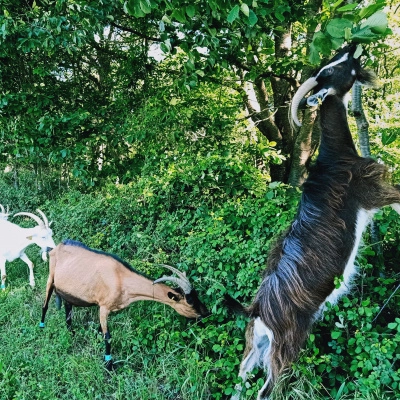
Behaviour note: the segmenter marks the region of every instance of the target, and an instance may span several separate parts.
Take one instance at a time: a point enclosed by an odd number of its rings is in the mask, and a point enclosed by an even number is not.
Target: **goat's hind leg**
[[[3,259],[3,257],[0,261],[1,279],[1,289],[5,290],[6,272],[6,259]]]
[[[111,337],[110,333],[108,329],[107,320],[109,313],[109,312],[108,308],[100,306],[100,323],[105,343],[105,354],[104,358],[105,366],[108,371],[112,371],[114,368],[111,353]]]
[[[73,333],[74,333],[72,330],[72,314],[73,316],[72,308],[72,304],[68,302],[64,299],[65,315],[67,327],[67,329]]]

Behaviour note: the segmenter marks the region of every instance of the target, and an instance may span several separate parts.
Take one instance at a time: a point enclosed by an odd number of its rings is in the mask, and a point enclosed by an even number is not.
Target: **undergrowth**
[[[149,302],[134,303],[127,309],[111,315],[112,354],[118,368],[110,375],[102,366],[104,343],[98,332],[98,309],[74,309],[74,336],[65,328],[64,313],[56,310],[53,301],[47,314],[46,326],[42,331],[38,328],[47,275],[47,265],[40,260],[38,248],[30,247],[28,253],[35,264],[36,289],[29,288],[27,267],[19,260],[7,264],[8,289],[0,294],[0,321],[3,333],[0,360],[0,399],[185,399],[228,399],[234,391],[243,350],[246,318],[229,315],[221,302],[226,292],[248,305],[258,287],[269,250],[274,241],[289,225],[295,214],[299,193],[279,184],[264,185],[257,172],[237,165],[229,168],[211,160],[197,169],[187,162],[172,167],[161,165],[158,174],[145,175],[128,185],[109,185],[97,192],[85,193],[74,190],[52,196],[50,201],[43,195],[32,197],[23,210],[25,191],[18,192],[1,182],[3,204],[10,204],[12,212],[42,209],[52,221],[56,242],[68,238],[80,240],[89,246],[118,254],[138,269],[155,278],[165,273],[158,263],[173,264],[185,272],[213,314],[201,322],[189,322],[166,306]],[[400,333],[398,275],[400,228],[398,214],[385,210],[378,213],[382,240],[383,258],[377,258],[369,243],[368,233],[358,258],[359,274],[349,295],[327,310],[323,319],[316,324],[298,361],[275,388],[272,400],[312,398],[317,400],[396,399],[400,397]],[[244,399],[254,399],[264,380],[264,372],[256,370],[246,386]],[[214,177],[220,173],[236,182],[234,192]],[[203,174],[209,174],[209,179],[198,183]],[[255,180],[248,178],[254,172]]]

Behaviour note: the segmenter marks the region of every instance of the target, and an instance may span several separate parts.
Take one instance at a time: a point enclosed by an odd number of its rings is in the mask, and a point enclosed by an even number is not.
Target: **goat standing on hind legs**
[[[321,103],[320,112],[321,139],[318,157],[303,186],[303,191],[296,218],[287,232],[270,253],[262,283],[252,304],[246,309],[230,297],[232,309],[240,309],[252,318],[246,330],[246,350],[241,364],[239,376],[245,381],[248,374],[256,367],[264,367],[267,371],[267,380],[258,395],[258,400],[267,399],[277,379],[296,359],[307,337],[313,323],[323,311],[325,302],[335,303],[348,289],[355,271],[354,262],[363,231],[376,211],[381,207],[390,205],[400,214],[400,190],[384,182],[385,167],[370,159],[360,157],[357,153],[347,121],[347,95],[355,81],[370,85],[374,84],[374,75],[362,68],[358,59],[354,58],[355,46],[348,46],[340,51],[332,60],[299,88],[292,101],[291,117],[296,124],[300,125],[297,115],[298,108],[305,95],[312,90],[314,94],[306,99],[309,106]],[[344,276],[340,289],[335,289],[335,278]],[[236,400],[240,398],[242,386],[237,385],[237,393],[231,398]]]
[[[124,309],[132,303],[141,300],[150,300],[163,303],[172,307],[179,314],[191,319],[204,317],[209,315],[207,308],[199,299],[196,292],[192,287],[185,274],[170,266],[162,265],[177,274],[177,276],[163,277],[156,280],[151,279],[134,270],[129,264],[112,254],[89,248],[77,241],[67,240],[60,244],[50,252],[49,275],[46,290],[46,296],[42,311],[40,327],[44,328],[45,317],[53,290],[64,300],[67,326],[71,330],[72,314],[72,306],[86,307],[99,305],[100,323],[105,342],[105,361],[107,370],[111,370],[113,366],[111,354],[111,338],[107,322],[109,313]],[[177,284],[179,288],[172,288],[160,282],[169,281]]]

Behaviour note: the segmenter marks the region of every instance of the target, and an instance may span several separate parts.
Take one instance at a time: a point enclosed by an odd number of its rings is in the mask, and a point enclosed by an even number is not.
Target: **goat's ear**
[[[181,300],[182,297],[178,295],[177,294],[172,292],[168,292],[168,294],[167,294],[169,298],[177,302]]]
[[[26,237],[28,240],[32,240],[32,236],[28,236]]]

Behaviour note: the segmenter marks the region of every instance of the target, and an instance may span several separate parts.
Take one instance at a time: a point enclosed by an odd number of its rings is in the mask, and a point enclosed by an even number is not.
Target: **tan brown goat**
[[[134,302],[142,300],[150,300],[163,303],[172,307],[178,313],[188,318],[199,318],[209,315],[207,308],[199,299],[196,292],[192,287],[185,274],[170,266],[162,265],[177,274],[177,276],[163,277],[156,280],[147,277],[135,270],[128,264],[115,255],[89,248],[77,241],[68,240],[61,243],[54,249],[50,253],[49,275],[46,290],[46,297],[42,312],[40,327],[44,328],[44,321],[48,306],[53,290],[64,300],[67,326],[71,328],[71,314],[72,306],[86,307],[96,305],[100,307],[100,323],[105,342],[105,360],[107,369],[112,369],[112,363],[110,337],[107,321],[109,313],[123,309]],[[159,282],[170,281],[180,286],[174,289]]]

